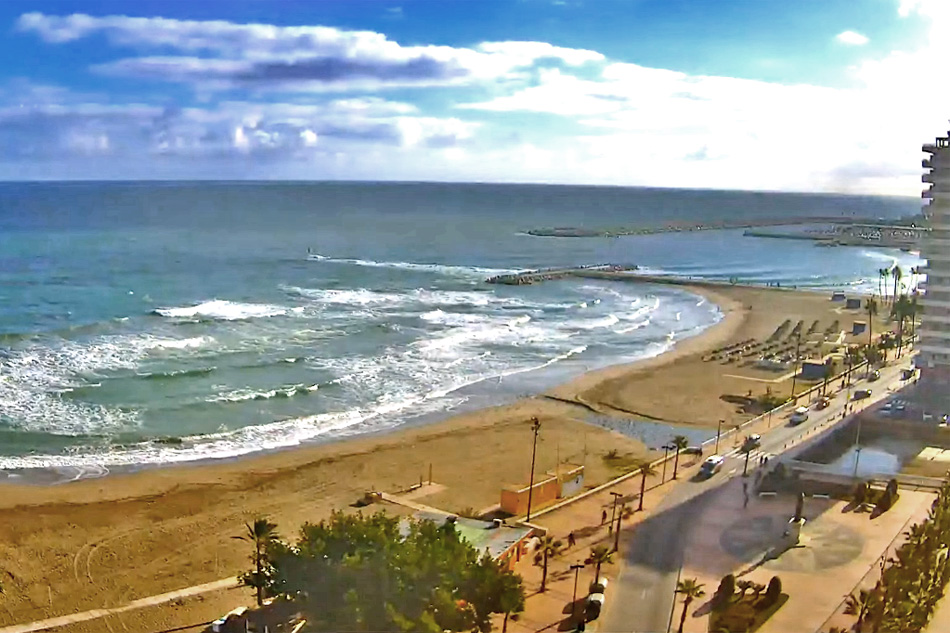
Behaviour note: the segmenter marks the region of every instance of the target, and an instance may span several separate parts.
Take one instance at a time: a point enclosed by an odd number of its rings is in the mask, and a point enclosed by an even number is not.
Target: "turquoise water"
[[[816,247],[807,242],[746,238],[737,230],[589,239],[527,237],[523,231],[540,226],[648,226],[672,220],[714,221],[728,218],[847,214],[894,217],[918,211],[916,199],[549,186],[216,183],[84,184],[0,184],[0,469],[57,468],[87,475],[117,467],[223,457],[382,430],[432,419],[445,411],[506,401],[592,367],[658,354],[721,318],[717,307],[675,288],[574,280],[519,287],[485,285],[489,275],[529,268],[603,262],[634,262],[653,272],[815,287],[877,288],[877,270],[886,264],[917,265],[916,257],[899,251]]]

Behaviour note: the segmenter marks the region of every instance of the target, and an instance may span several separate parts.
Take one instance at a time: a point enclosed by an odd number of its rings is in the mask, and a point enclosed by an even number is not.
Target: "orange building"
[[[578,492],[583,488],[584,466],[569,466],[563,471],[556,473],[546,473],[532,486],[509,485],[504,487],[501,492],[501,510],[513,516],[521,516],[527,513],[529,490],[531,490],[531,506],[534,511]]]

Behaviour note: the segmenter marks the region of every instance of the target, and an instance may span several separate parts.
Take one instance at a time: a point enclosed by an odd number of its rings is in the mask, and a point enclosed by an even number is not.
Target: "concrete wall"
[[[529,494],[529,487],[519,488],[510,487],[501,490],[501,501],[500,506],[502,511],[514,516],[520,516],[526,514]],[[537,509],[554,502],[559,498],[560,488],[558,478],[550,477],[534,484],[531,498],[532,510]]]

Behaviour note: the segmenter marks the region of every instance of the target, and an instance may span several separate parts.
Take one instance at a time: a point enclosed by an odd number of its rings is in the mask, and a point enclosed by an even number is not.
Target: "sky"
[[[519,182],[920,195],[921,144],[948,131],[950,87],[938,62],[950,59],[950,39],[937,35],[950,29],[950,0],[360,0],[198,0],[78,1],[4,0],[0,12],[0,180],[145,179],[363,180]]]

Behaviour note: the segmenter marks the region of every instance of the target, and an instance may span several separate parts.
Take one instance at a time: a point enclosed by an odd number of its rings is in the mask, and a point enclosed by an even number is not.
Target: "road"
[[[615,585],[608,594],[604,613],[597,623],[589,627],[603,633],[666,633],[671,629],[676,585],[691,532],[706,505],[715,497],[715,491],[731,479],[741,475],[745,458],[733,445],[733,438],[728,438],[719,449],[726,459],[721,472],[706,481],[694,481],[687,479],[693,473],[681,474],[681,482],[668,492],[649,518],[631,528],[629,544],[623,555],[622,569]],[[792,448],[794,442],[808,430],[842,416],[846,392],[833,396],[831,405],[823,411],[812,411],[806,423],[790,427],[785,415],[773,419],[773,427],[763,434],[761,448],[750,455],[750,472],[762,453],[778,455]],[[864,381],[855,381],[863,388],[872,388],[872,397],[858,402],[861,410],[891,395],[893,391],[904,384],[900,379],[900,371],[909,366],[908,357],[900,365],[883,369],[879,380],[865,386]]]

